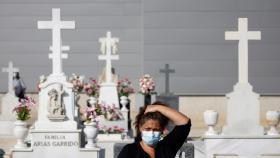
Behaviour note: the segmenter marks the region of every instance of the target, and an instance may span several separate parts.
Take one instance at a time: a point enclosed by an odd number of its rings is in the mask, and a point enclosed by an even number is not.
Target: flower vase
[[[206,134],[204,135],[217,135],[218,133],[219,132],[215,131],[214,127],[217,123],[218,119],[218,112],[214,110],[209,110],[205,111],[203,115],[204,115],[204,121],[205,123],[208,127],[208,131],[204,133]]]
[[[84,131],[86,137],[87,143],[85,146],[85,148],[93,148],[97,147],[96,144],[96,142],[95,141],[98,134],[98,132],[97,123],[95,122],[85,122],[84,125],[85,126]]]
[[[97,103],[97,99],[95,97],[91,96],[89,99],[89,101],[88,101],[91,107],[95,107],[96,103]]]
[[[120,98],[120,102],[122,106],[121,110],[123,111],[127,111],[128,110],[127,107],[126,107],[129,102],[128,97],[126,96],[121,96]]]
[[[144,97],[144,103],[145,107],[146,105],[150,105],[151,103],[151,94],[145,94]]]
[[[13,147],[16,148],[26,148],[27,146],[24,142],[25,138],[26,138],[28,133],[27,122],[19,120],[18,120],[13,124],[15,125],[14,130],[14,134],[17,140],[17,142],[15,146]]]
[[[279,115],[280,115],[278,111],[267,111],[266,115],[266,119],[270,128],[267,132],[267,135],[279,135],[279,132],[277,130],[277,128],[276,128],[279,123]]]

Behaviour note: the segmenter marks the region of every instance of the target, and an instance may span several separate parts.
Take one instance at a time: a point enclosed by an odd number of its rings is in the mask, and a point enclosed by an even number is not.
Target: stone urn
[[[97,103],[97,99],[95,97],[91,96],[90,96],[88,101],[91,106],[91,107],[95,107],[96,103]]]
[[[214,110],[208,110],[204,112],[204,121],[205,123],[208,127],[208,131],[205,132],[205,135],[217,135],[218,133],[219,132],[215,131],[214,127],[217,123],[218,119],[218,112]]]
[[[123,111],[127,111],[128,109],[126,107],[129,102],[129,100],[127,96],[121,96],[120,98],[120,102],[122,106],[121,110]]]
[[[24,142],[24,141],[28,134],[27,122],[26,121],[16,120],[18,121],[14,122],[14,134],[17,140],[17,142],[15,146],[13,147],[16,148],[26,148],[27,146]]]
[[[84,126],[84,131],[86,138],[87,142],[85,146],[85,148],[93,148],[97,147],[96,144],[96,140],[98,133],[97,123],[95,122],[85,122],[84,124],[85,128]]]
[[[279,117],[280,113],[277,111],[267,111],[266,115],[266,119],[270,128],[267,132],[267,135],[279,135],[279,133],[276,128],[279,122]]]

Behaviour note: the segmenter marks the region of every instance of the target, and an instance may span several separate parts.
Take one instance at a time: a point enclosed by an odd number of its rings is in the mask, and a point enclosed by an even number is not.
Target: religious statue
[[[19,98],[20,99],[24,99],[25,97],[26,86],[25,85],[22,79],[23,78],[20,78],[19,72],[15,72],[13,78],[13,85],[15,93],[15,96]]]
[[[48,106],[49,116],[50,119],[57,119],[61,118],[61,119],[65,117],[65,106],[63,102],[63,96],[62,98],[64,91],[62,85],[60,85],[59,89],[53,89],[48,92],[49,100]]]
[[[120,42],[118,40],[114,40],[113,42],[112,40],[111,46],[112,47],[108,49],[111,49],[112,53],[112,54],[116,54],[116,53],[118,50],[118,43],[116,42]],[[106,54],[106,48],[107,50],[106,46],[107,48],[106,43],[106,42],[101,42],[101,45],[100,50],[102,54]]]

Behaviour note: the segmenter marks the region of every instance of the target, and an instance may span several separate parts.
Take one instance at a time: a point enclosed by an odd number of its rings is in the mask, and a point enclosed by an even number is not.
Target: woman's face
[[[162,127],[160,125],[159,121],[151,119],[149,120],[147,120],[140,128],[141,133],[143,131],[157,131],[162,132]]]

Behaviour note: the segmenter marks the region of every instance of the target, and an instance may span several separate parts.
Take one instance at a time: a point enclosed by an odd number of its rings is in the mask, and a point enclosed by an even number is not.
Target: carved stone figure
[[[49,100],[49,107],[48,105],[49,117],[51,119],[61,119],[65,117],[65,106],[63,102],[63,95],[64,91],[62,86],[60,86],[59,89],[53,89],[48,92]]]

